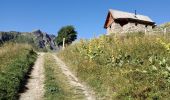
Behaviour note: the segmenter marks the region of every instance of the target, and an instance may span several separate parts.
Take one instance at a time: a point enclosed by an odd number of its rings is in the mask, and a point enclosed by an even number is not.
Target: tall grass
[[[168,50],[170,49],[170,40],[168,37],[156,36],[126,36],[122,37],[116,36],[101,36],[101,37],[94,39],[88,41],[82,40],[78,43],[71,46],[60,52],[59,55],[72,69],[77,75],[79,77],[83,80],[87,82],[96,92],[98,94],[98,98],[102,98],[107,100],[114,99],[112,100],[119,99],[117,100],[124,99],[140,100],[143,99],[170,99],[170,54]]]
[[[4,44],[4,45],[0,47],[0,100],[14,100],[18,99],[18,93],[23,83],[25,77],[27,73],[30,69],[34,62],[36,58],[36,53],[33,51],[31,46],[26,44],[19,44],[7,43],[9,44]]]

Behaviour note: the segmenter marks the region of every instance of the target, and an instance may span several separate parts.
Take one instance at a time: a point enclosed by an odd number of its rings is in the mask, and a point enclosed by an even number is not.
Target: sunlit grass
[[[6,64],[7,66],[9,62],[10,64],[13,59],[14,61],[15,56],[19,56],[19,54],[26,53],[24,52],[31,48],[31,46],[27,44],[19,44],[11,43],[7,43],[5,44],[4,45],[0,47],[0,61],[1,65],[0,63],[0,69],[1,69],[5,68]]]
[[[32,47],[26,44],[19,44],[7,43],[9,44],[5,44],[1,47],[0,48],[0,100],[14,100],[18,99],[18,93],[20,89],[20,88],[23,84],[24,79],[27,73],[30,69],[32,65],[33,65],[36,58],[36,54],[32,49]]]
[[[58,54],[71,68],[82,80],[87,82],[96,92],[99,96],[99,98],[112,99],[165,99],[169,98],[170,90],[170,72],[169,68],[170,64],[170,55],[165,45],[168,45],[170,42],[170,38],[157,35],[151,36],[145,36],[139,35],[141,36],[102,36],[88,41],[82,40],[78,43],[71,46],[62,51]],[[158,38],[167,44],[163,45],[158,40]]]

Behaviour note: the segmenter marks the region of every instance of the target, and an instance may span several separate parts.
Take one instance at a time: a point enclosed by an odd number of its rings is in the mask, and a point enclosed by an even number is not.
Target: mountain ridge
[[[57,47],[54,40],[55,40],[55,36],[47,33],[46,32],[42,32],[39,28],[38,30],[36,30],[32,32],[26,32],[10,31],[8,32],[0,31],[0,44],[2,44],[8,41],[10,41],[18,43],[26,43],[31,44],[38,49],[47,49],[47,48],[51,50],[56,50],[57,48]]]

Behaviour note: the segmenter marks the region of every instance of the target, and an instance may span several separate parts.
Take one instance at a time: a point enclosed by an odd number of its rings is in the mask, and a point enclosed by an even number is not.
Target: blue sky
[[[95,35],[98,35],[106,33],[106,31],[103,27],[105,20],[107,14],[109,9],[114,9],[126,11],[131,12],[135,12],[133,11],[137,10],[137,13],[147,15],[153,19],[158,25],[165,22],[170,22],[170,0],[0,0],[0,31],[13,31],[30,32],[36,29],[41,29],[41,30],[50,34],[54,34],[56,35],[58,31],[62,26],[69,25],[74,25],[78,34],[78,38],[91,38]]]

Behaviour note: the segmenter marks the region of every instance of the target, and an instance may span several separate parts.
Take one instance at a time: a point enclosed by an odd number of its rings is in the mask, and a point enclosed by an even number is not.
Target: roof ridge
[[[113,10],[111,11],[116,11],[124,13],[132,14],[136,14],[135,13],[123,11],[115,9],[109,9],[109,11]],[[140,15],[140,16],[144,16],[148,17],[148,16],[141,14],[137,14],[137,16]]]
[[[116,18],[130,18],[140,20],[151,22],[153,22],[151,18],[148,16],[140,14],[137,14],[135,18],[135,13],[132,13],[118,10],[114,9],[109,9],[109,12]]]

